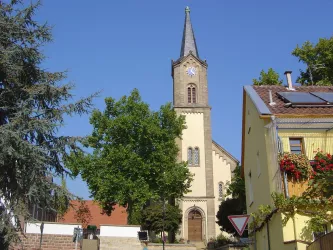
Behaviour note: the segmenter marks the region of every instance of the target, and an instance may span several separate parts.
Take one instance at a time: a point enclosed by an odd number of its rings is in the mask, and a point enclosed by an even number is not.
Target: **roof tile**
[[[276,115],[282,115],[280,114],[289,115],[311,115],[316,114],[316,115],[320,114],[325,115],[333,115],[333,107],[286,107],[284,101],[278,97],[277,92],[328,92],[333,93],[333,86],[294,86],[296,91],[287,90],[286,86],[266,85],[257,86],[253,85],[253,88],[264,102],[271,112]],[[273,106],[269,105],[269,90],[272,90],[273,101],[277,104]]]

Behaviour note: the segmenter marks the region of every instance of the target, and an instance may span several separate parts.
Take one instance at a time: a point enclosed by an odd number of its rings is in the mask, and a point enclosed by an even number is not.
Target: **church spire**
[[[183,57],[187,55],[192,51],[192,54],[199,58],[199,56],[196,43],[194,34],[190,18],[190,9],[191,8],[187,7],[185,9],[185,21],[183,35],[181,49],[180,57]]]

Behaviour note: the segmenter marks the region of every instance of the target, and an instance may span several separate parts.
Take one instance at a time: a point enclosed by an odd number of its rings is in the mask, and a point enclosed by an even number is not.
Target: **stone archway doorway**
[[[188,240],[193,241],[202,241],[202,217],[201,213],[197,210],[192,210],[188,215]]]

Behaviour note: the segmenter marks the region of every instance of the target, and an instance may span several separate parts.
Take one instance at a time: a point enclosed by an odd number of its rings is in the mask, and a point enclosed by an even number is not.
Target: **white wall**
[[[71,224],[53,223],[44,223],[44,227],[43,234],[47,234],[64,235],[73,235],[74,231],[74,228],[81,227],[81,225],[77,224]],[[40,234],[41,232],[40,228],[41,224],[42,223],[27,223],[26,226],[26,233],[31,233]]]
[[[100,236],[120,237],[124,237],[137,238],[138,236],[138,231],[140,231],[140,226],[119,226],[105,225],[101,225],[100,228]]]

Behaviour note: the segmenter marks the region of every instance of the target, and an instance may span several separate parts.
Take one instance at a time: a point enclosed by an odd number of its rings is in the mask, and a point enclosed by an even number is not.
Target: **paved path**
[[[203,242],[197,242],[195,243],[197,250],[202,250],[206,249],[206,248]]]

